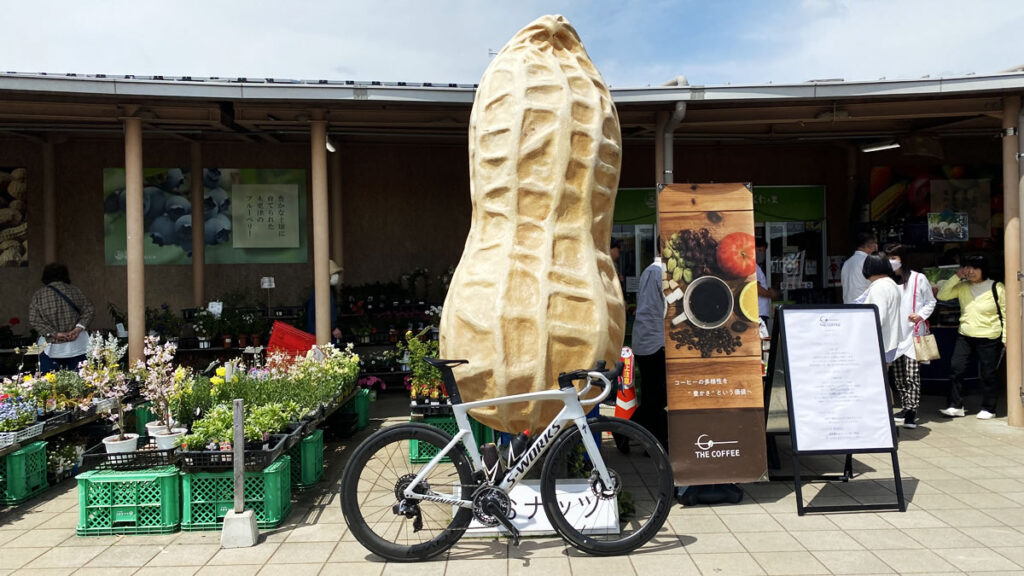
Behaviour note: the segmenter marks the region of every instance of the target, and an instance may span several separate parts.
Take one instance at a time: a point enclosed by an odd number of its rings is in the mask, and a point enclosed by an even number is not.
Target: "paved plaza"
[[[390,395],[371,405],[372,425],[352,439],[327,444],[327,481],[298,495],[285,524],[276,529],[263,531],[257,547],[221,551],[218,532],[183,532],[165,535],[77,537],[78,503],[75,483],[69,480],[21,506],[0,511],[0,575],[233,575],[460,576],[539,574],[683,575],[944,574],[1024,574],[1024,430],[1008,428],[1004,415],[988,422],[969,417],[952,420],[939,417],[940,397],[925,396],[918,429],[901,431],[899,457],[908,511],[797,514],[792,483],[781,481],[743,485],[746,496],[741,503],[691,507],[673,506],[665,529],[649,545],[625,557],[599,558],[582,556],[555,537],[526,539],[517,549],[504,539],[465,539],[435,561],[413,564],[387,563],[371,555],[350,536],[343,521],[337,495],[342,467],[351,447],[377,427],[403,420],[403,398]],[[804,488],[805,503],[813,506],[894,502],[895,496],[889,455],[857,455],[852,482],[811,483]],[[843,468],[840,456],[806,459],[813,471],[834,474]],[[788,466],[787,440],[780,439],[783,466]]]

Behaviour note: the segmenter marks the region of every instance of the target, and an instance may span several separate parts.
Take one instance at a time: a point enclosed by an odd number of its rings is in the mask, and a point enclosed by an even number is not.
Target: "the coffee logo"
[[[699,450],[695,451],[695,454],[698,459],[713,458],[736,458],[741,456],[739,448],[723,449],[714,449],[714,447],[719,445],[738,444],[740,441],[718,441],[714,440],[707,434],[701,434],[697,439],[695,445]]]
[[[819,317],[818,322],[820,327],[840,327],[841,325],[840,321],[835,318],[823,315]]]

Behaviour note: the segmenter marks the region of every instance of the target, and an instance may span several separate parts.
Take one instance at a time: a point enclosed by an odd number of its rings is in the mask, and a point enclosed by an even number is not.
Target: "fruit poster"
[[[305,170],[281,169],[227,169],[207,168],[202,171],[204,198],[201,210],[192,208],[190,195],[192,174],[185,168],[143,170],[144,257],[146,264],[182,265],[191,263],[193,226],[201,225],[203,230],[205,262],[211,264],[272,263],[301,263],[307,261],[306,176]],[[106,265],[126,265],[125,172],[123,168],[107,168],[103,174],[104,226]]]
[[[665,324],[666,352],[666,381],[669,418],[669,452],[677,485],[691,485],[757,481],[767,472],[760,341],[756,281],[753,196],[747,184],[687,185],[666,186],[659,196],[659,229],[665,273],[662,285],[667,304]]]
[[[0,172],[0,267],[21,267],[28,266],[27,171],[24,167],[16,168],[1,167]]]

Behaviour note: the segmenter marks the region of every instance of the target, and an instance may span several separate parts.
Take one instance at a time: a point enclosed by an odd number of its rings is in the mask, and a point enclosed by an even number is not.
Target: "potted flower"
[[[404,342],[399,342],[398,348],[406,353],[408,367],[411,372],[410,379],[410,385],[411,395],[421,402],[439,402],[443,396],[441,380],[442,376],[440,370],[427,362],[424,358],[436,358],[438,353],[438,342],[433,340],[424,340],[424,337],[429,330],[425,329],[418,334],[408,331]]]
[[[155,440],[159,449],[164,450],[172,448],[176,445],[177,439],[187,431],[183,428],[172,428],[172,421],[170,415],[170,400],[174,392],[175,380],[183,381],[186,370],[181,367],[175,368],[172,362],[178,345],[172,342],[160,343],[160,338],[155,336],[146,336],[144,350],[145,360],[138,360],[132,370],[133,376],[141,383],[143,396],[152,403],[157,419],[147,424],[148,432]]]
[[[97,332],[90,336],[86,359],[80,366],[79,375],[101,395],[112,402],[112,406],[109,410],[108,417],[116,426],[118,433],[102,439],[108,453],[130,452],[135,450],[137,446],[138,434],[125,432],[124,419],[125,410],[131,410],[131,406],[124,403],[124,399],[129,394],[128,376],[119,366],[128,346],[120,346],[117,338],[111,334],[105,339]]]
[[[193,317],[193,327],[195,334],[199,341],[199,348],[209,348],[211,339],[219,332],[219,319],[206,309],[199,309]]]
[[[257,347],[261,346],[263,337],[270,329],[270,319],[262,313],[257,312],[252,314],[252,318],[249,326],[250,334],[250,342],[252,346]]]
[[[174,313],[165,302],[158,308],[146,308],[146,326],[150,334],[155,334],[163,337],[165,340],[175,342],[180,338],[184,324],[184,321],[179,314]]]
[[[33,402],[11,397],[0,400],[0,432],[14,432],[28,427],[36,422],[37,412],[36,408]]]

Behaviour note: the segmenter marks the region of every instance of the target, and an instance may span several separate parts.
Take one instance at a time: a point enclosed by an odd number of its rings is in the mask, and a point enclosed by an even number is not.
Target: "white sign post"
[[[841,306],[785,306],[778,309],[777,352],[774,362],[782,362],[781,370],[785,375],[788,412],[793,448],[794,481],[799,515],[806,510],[825,512],[872,509],[906,509],[898,465],[896,435],[886,373],[877,308],[873,305],[845,305]],[[824,506],[805,508],[802,501],[799,456],[815,454],[843,454],[847,456],[847,476],[852,476],[852,453],[891,453],[897,497],[897,504],[874,504],[855,506]]]

